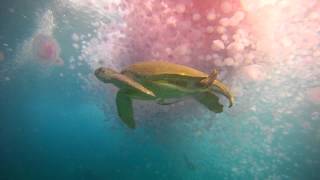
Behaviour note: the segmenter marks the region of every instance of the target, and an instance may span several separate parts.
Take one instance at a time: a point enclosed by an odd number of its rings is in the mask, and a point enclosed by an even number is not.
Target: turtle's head
[[[119,74],[119,73],[112,69],[103,67],[101,67],[95,70],[95,76],[100,80],[106,83],[111,83],[112,81],[115,77],[115,76]]]

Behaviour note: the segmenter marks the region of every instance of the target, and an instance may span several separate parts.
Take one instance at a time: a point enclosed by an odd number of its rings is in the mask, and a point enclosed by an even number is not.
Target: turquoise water
[[[235,67],[221,67],[224,81],[236,92],[236,105],[220,114],[214,114],[191,99],[168,106],[161,106],[151,102],[135,102],[135,109],[137,126],[135,130],[128,129],[118,118],[114,101],[116,89],[111,85],[106,85],[98,81],[92,74],[102,58],[102,65],[118,69],[137,60],[122,59],[117,62],[109,52],[109,43],[118,43],[110,40],[107,44],[98,39],[101,28],[93,22],[100,21],[107,23],[120,21],[117,13],[101,16],[93,13],[95,9],[101,9],[99,1],[92,1],[91,7],[76,9],[82,1],[56,1],[13,1],[1,2],[0,11],[0,50],[6,56],[0,62],[0,180],[41,179],[95,180],[106,179],[273,179],[320,179],[319,169],[320,165],[320,106],[315,97],[308,99],[308,89],[320,86],[319,56],[313,55],[309,63],[302,67],[298,61],[286,62],[290,54],[284,54],[280,63],[271,61],[266,65],[262,63],[265,69],[271,68],[265,81],[253,82],[240,81]],[[64,61],[64,65],[50,64],[34,56],[32,48],[32,39],[39,33],[48,34],[57,41],[61,50],[59,55]],[[207,61],[195,61],[190,60],[181,63],[207,71],[212,64]],[[315,51],[320,48],[317,43],[310,48]],[[107,55],[101,55],[105,50]],[[227,102],[222,97],[223,104]],[[78,38],[85,43],[78,42]],[[314,29],[318,34],[320,30]],[[81,34],[85,35],[81,40]]]

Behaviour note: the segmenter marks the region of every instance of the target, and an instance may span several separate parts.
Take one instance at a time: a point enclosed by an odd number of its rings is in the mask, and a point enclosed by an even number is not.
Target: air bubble
[[[221,9],[223,13],[230,13],[232,10],[232,4],[230,2],[226,1],[221,4]]]
[[[219,21],[219,22],[222,26],[226,27],[230,25],[230,20],[227,18],[221,18]]]
[[[227,66],[233,66],[234,65],[234,61],[233,58],[229,57],[227,58],[225,58],[224,61]]]
[[[208,26],[206,29],[207,33],[213,33],[214,31],[214,27],[212,26]]]
[[[192,17],[193,21],[197,21],[201,19],[201,18],[200,14],[196,13],[195,15],[194,13]]]
[[[178,13],[184,13],[186,9],[185,5],[181,4],[179,5],[177,5],[176,10]]]
[[[221,26],[218,26],[216,29],[216,31],[220,34],[226,33],[224,32],[226,31],[225,27]]]
[[[209,12],[207,15],[207,20],[210,21],[211,21],[215,20],[216,16],[217,15],[213,12]]]
[[[223,41],[219,40],[214,40],[211,46],[211,49],[214,50],[221,50],[225,48]]]

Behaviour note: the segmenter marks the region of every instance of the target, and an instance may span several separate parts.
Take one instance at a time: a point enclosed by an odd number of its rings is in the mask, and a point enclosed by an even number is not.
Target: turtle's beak
[[[101,67],[97,69],[96,69],[94,73],[96,77],[100,77],[103,71],[103,68]]]
[[[101,67],[97,69],[96,69],[94,73],[96,77],[100,80],[101,80],[103,72],[103,68]]]

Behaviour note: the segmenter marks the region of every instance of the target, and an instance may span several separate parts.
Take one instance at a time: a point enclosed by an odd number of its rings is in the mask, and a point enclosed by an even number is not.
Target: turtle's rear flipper
[[[130,128],[135,128],[135,122],[133,118],[133,114],[132,99],[122,91],[119,91],[117,94],[116,98],[116,102],[118,114],[122,121]]]
[[[202,80],[201,81],[200,83],[204,85],[206,87],[211,86],[214,81],[214,79],[215,81],[218,75],[218,71],[215,69],[213,69],[213,70],[208,77]]]
[[[221,82],[217,80],[216,79],[212,85],[212,90],[215,92],[219,93],[223,95],[227,98],[228,98],[229,102],[229,107],[233,106],[234,102],[234,97],[229,89],[226,85]]]
[[[196,95],[194,96],[197,101],[205,106],[210,110],[216,113],[224,112],[223,111],[223,106],[224,105],[220,104],[219,99],[216,95],[211,92],[204,92],[206,93],[202,93],[198,95]]]

